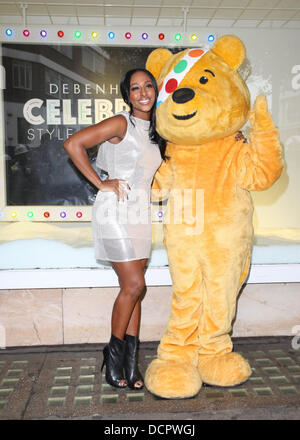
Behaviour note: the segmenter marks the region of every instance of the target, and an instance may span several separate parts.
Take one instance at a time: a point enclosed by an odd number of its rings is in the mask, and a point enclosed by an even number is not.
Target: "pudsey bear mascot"
[[[211,49],[187,49],[174,55],[166,49],[156,49],[148,57],[146,67],[156,77],[160,91],[157,103],[157,132],[168,141],[166,153],[169,159],[163,161],[155,176],[153,184],[153,200],[169,197],[165,214],[164,241],[167,250],[173,286],[171,310],[167,328],[158,348],[157,359],[151,362],[146,372],[145,381],[148,390],[155,395],[165,398],[187,398],[195,396],[200,390],[202,383],[223,387],[241,384],[249,378],[251,371],[249,364],[240,354],[231,352],[233,347],[230,334],[235,313],[238,293],[248,274],[252,246],[253,230],[252,222],[253,206],[249,191],[266,190],[279,178],[282,170],[281,150],[278,132],[268,111],[265,97],[259,94],[250,112],[250,98],[247,86],[237,71],[245,57],[245,47],[238,37],[227,35],[218,39]],[[250,118],[251,127],[249,143],[245,143],[236,134]]]

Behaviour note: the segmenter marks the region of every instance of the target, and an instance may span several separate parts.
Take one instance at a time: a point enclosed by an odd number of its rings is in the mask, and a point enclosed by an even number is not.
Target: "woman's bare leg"
[[[144,270],[147,260],[133,260],[135,261],[121,262],[112,262],[113,266],[118,276],[120,287],[121,289],[118,296],[115,301],[112,313],[112,333],[120,339],[123,339],[126,331],[130,331],[133,336],[138,335],[140,319],[140,313],[141,309],[140,304],[136,304],[144,293],[145,287]]]
[[[143,298],[146,291],[146,287],[138,299],[132,313],[127,329],[125,333],[129,335],[135,336],[139,336],[140,325],[141,317],[141,303]],[[145,270],[148,259],[143,259],[141,260],[137,260],[140,262],[143,272],[145,272]]]
[[[133,336],[138,336],[139,332],[141,316],[141,301],[146,289],[145,286],[144,273],[147,261],[146,259],[124,262],[119,263],[113,262],[113,266],[118,276],[121,289],[113,307],[112,318],[112,334],[113,334],[120,339],[123,339],[126,333]],[[143,386],[143,382],[139,380],[136,384],[136,388],[139,388]]]

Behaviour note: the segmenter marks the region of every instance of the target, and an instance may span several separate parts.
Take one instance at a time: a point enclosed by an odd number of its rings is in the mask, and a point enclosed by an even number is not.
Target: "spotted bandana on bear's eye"
[[[177,89],[181,82],[193,66],[208,50],[199,48],[195,49],[192,49],[180,60],[169,74],[168,74],[159,88],[159,95],[157,101],[157,107],[165,101],[169,95]]]

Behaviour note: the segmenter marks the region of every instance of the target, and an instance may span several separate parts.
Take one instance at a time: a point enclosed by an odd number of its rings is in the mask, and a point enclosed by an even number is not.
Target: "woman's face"
[[[141,71],[137,71],[131,76],[130,83],[130,88],[129,99],[132,106],[132,115],[141,119],[149,120],[151,110],[155,102],[155,90],[152,83],[151,79],[145,72]]]

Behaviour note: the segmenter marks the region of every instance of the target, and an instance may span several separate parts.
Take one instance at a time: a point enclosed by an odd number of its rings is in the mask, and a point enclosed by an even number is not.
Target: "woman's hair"
[[[137,72],[143,72],[147,74],[150,78],[155,91],[155,101],[150,113],[150,120],[149,137],[152,142],[158,144],[160,151],[162,159],[165,160],[167,156],[165,155],[166,145],[166,140],[161,137],[157,132],[155,128],[156,124],[156,103],[158,95],[158,89],[156,81],[153,75],[146,69],[139,68],[137,69],[133,69],[127,72],[123,77],[120,83],[120,90],[124,101],[130,108],[130,117],[133,111],[129,96],[130,96],[130,81],[133,74]]]

